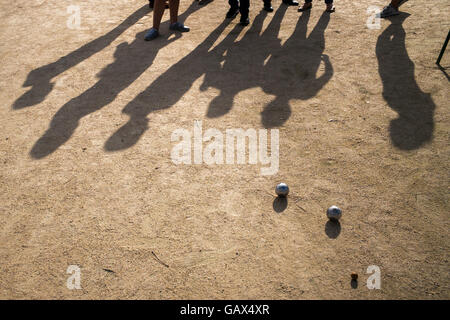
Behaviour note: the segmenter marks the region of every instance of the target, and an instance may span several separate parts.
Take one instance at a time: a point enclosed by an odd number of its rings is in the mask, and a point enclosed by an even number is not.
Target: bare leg
[[[154,6],[153,17],[153,27],[154,29],[159,30],[160,23],[165,9],[165,0],[155,0]]]
[[[169,0],[170,6],[169,4],[170,12],[170,20],[171,24],[175,23],[178,19],[178,15],[179,5],[180,0]]]

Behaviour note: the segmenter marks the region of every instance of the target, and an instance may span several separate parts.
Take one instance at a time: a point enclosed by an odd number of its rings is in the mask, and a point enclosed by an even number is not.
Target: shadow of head
[[[434,126],[432,114],[428,112],[424,112],[423,116],[415,118],[410,115],[408,115],[392,120],[389,128],[392,144],[397,148],[404,150],[414,150],[419,148],[428,142],[432,140],[433,136]]]
[[[288,202],[287,198],[285,197],[278,197],[274,199],[273,204],[273,208],[277,213],[281,213],[282,212],[287,208]]]
[[[406,13],[401,13],[400,15],[388,18],[392,23],[380,35],[377,40],[376,51],[378,62],[378,67],[383,86],[383,97],[391,109],[398,113],[398,118],[391,120],[389,129],[392,143],[396,148],[404,150],[413,150],[419,148],[433,139],[434,125],[434,111],[436,107],[431,95],[422,91],[416,80],[415,73],[415,65],[409,56],[406,44],[406,33],[402,25],[403,21],[410,15]]]
[[[336,239],[340,234],[341,230],[341,226],[339,221],[335,220],[329,220],[325,225],[325,232],[329,238],[334,239]]]
[[[144,16],[148,11],[148,6],[144,5],[133,13],[113,29],[106,34],[93,40],[67,55],[60,58],[56,61],[33,70],[29,73],[22,87],[32,87],[13,103],[12,108],[16,110],[36,105],[44,101],[47,96],[52,90],[55,84],[50,81],[55,77],[83,61],[105,48],[120,35]]]
[[[358,285],[358,281],[353,279],[352,279],[350,283],[352,289],[357,289]]]
[[[54,86],[54,83],[50,82],[50,78],[42,78],[33,70],[29,75],[23,86],[24,87],[32,87],[17,99],[12,105],[12,109],[18,110],[38,104],[44,101],[46,96],[51,92]]]

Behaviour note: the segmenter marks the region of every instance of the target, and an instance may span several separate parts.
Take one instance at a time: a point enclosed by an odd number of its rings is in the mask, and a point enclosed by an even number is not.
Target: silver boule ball
[[[336,220],[336,221],[340,219],[342,215],[342,210],[336,206],[332,205],[334,206],[329,207],[327,211],[327,217],[331,220]]]
[[[286,197],[289,193],[289,188],[287,184],[285,183],[279,183],[276,187],[275,191],[276,193],[279,197]]]

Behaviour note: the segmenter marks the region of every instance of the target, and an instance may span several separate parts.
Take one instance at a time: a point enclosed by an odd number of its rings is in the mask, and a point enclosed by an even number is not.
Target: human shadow
[[[329,22],[330,16],[325,11],[308,37],[307,28],[310,16],[310,11],[305,12],[300,16],[293,34],[282,46],[278,35],[281,22],[288,6],[279,6],[267,28],[261,33],[262,20],[255,19],[253,26],[240,41],[236,43],[228,50],[223,67],[219,68],[222,73],[222,77],[218,77],[213,73],[207,74],[202,88],[214,87],[220,90],[220,94],[211,102],[206,116],[213,118],[222,116],[231,110],[235,96],[240,92],[250,88],[259,87],[267,94],[275,95],[275,99],[267,105],[261,115],[261,120],[264,127],[268,128],[280,126],[290,117],[291,111],[289,103],[290,99],[308,99],[314,97],[333,75],[333,69],[327,56],[323,54],[325,46],[324,32]],[[325,71],[319,78],[315,77],[322,61],[324,61]]]
[[[163,74],[124,108],[123,112],[130,116],[129,121],[110,137],[104,146],[107,151],[115,151],[128,148],[135,144],[148,128],[148,116],[151,112],[172,107],[190,88],[195,80],[205,74],[205,77],[200,89],[205,90],[211,87],[221,90],[219,95],[212,100],[207,111],[207,118],[221,117],[231,110],[236,95],[243,90],[259,86],[266,92],[277,96],[275,100],[267,106],[262,115],[262,122],[265,127],[280,126],[290,115],[289,99],[307,99],[313,97],[332,76],[333,70],[328,58],[322,54],[324,49],[324,32],[329,20],[329,14],[323,14],[310,36],[306,38],[306,30],[310,13],[306,12],[301,16],[293,34],[282,46],[278,35],[281,22],[288,6],[280,6],[267,27],[262,33],[263,22],[267,15],[265,11],[261,11],[240,41],[235,42],[243,27],[236,25],[216,47],[211,48],[225,28],[229,21],[225,21],[193,51]],[[325,71],[319,78],[315,77],[322,60],[325,65]]]
[[[391,23],[386,29],[378,38],[376,48],[376,53],[378,60],[379,68],[379,72],[383,85],[383,97],[391,108],[398,113],[398,118],[391,121],[389,129],[392,143],[396,147],[403,150],[411,150],[418,149],[426,143],[431,141],[433,137],[434,125],[434,111],[436,107],[432,99],[430,94],[422,92],[415,79],[414,71],[415,67],[408,54],[405,43],[405,31],[403,27],[403,23],[410,14],[402,13],[394,19],[391,19]]]
[[[221,92],[210,103],[206,116],[210,118],[216,118],[224,115],[231,110],[236,96],[239,92],[256,87],[260,87],[265,78],[274,76],[265,74],[264,65],[265,61],[269,58],[272,53],[278,53],[281,46],[281,41],[278,36],[282,20],[288,7],[283,5],[276,11],[266,29],[262,31],[263,23],[268,14],[262,10],[255,18],[251,26],[240,41],[234,43],[226,49],[226,55],[220,63],[216,63],[213,68],[206,74],[200,89],[204,91],[210,88],[216,88]]]
[[[193,82],[223,59],[223,54],[226,49],[231,46],[235,39],[239,34],[241,27],[237,25],[225,38],[220,44],[210,51],[210,49],[231,21],[225,20],[194,50],[177,63],[173,65],[164,73],[151,83],[149,87],[138,95],[124,107],[123,113],[129,115],[130,119],[106,141],[104,148],[108,151],[116,151],[128,148],[135,144],[148,128],[148,121],[147,116],[153,112],[171,107],[189,90]]]
[[[283,125],[291,115],[290,100],[294,99],[305,100],[313,98],[325,85],[332,78],[334,71],[328,56],[323,54],[325,47],[325,32],[330,20],[330,13],[324,12],[310,34],[307,37],[307,29],[310,16],[310,11],[306,11],[299,18],[297,25],[293,34],[279,49],[278,54],[272,54],[264,69],[264,73],[271,76],[266,76],[261,86],[265,93],[277,96],[267,105],[261,114],[263,126],[267,128],[277,127]],[[322,61],[324,67],[323,72],[319,77],[318,75]]]
[[[148,11],[148,5],[145,5],[136,11],[111,31],[104,35],[84,45],[76,50],[54,62],[30,71],[22,87],[32,87],[15,101],[12,107],[14,109],[21,109],[41,103],[52,90],[55,82],[51,82],[53,78],[73,67],[109,46],[115,40],[129,28],[139,21]]]
[[[118,45],[114,54],[114,61],[98,73],[99,80],[90,88],[78,96],[72,99],[59,109],[52,119],[49,127],[43,135],[35,144],[30,152],[31,156],[36,159],[42,158],[52,153],[69,139],[77,127],[79,122],[83,117],[100,109],[110,103],[116,98],[118,94],[130,85],[146,70],[150,67],[160,49],[181,37],[181,33],[175,33],[175,36],[170,38],[171,34],[164,35],[150,44],[142,40],[146,31],[136,34],[134,41],[129,44],[126,41]],[[189,15],[200,8],[197,4],[193,4],[180,16],[180,20],[184,20]],[[164,22],[162,27],[167,27],[168,22]]]

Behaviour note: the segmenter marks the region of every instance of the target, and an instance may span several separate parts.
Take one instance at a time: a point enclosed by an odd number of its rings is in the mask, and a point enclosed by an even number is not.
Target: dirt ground
[[[362,299],[450,299],[449,252],[449,155],[449,51],[444,57],[441,70],[434,64],[450,27],[449,0],[409,1],[402,7],[402,15],[381,22],[381,29],[368,29],[368,6],[383,7],[388,0],[336,0],[336,13],[323,14],[324,4],[316,0],[312,12],[303,14],[274,0],[274,13],[264,13],[261,2],[252,0],[249,27],[238,26],[239,18],[226,22],[227,1],[215,0],[203,6],[189,0],[180,2],[180,17],[192,30],[181,35],[168,31],[168,12],[163,19],[160,38],[149,43],[142,40],[153,19],[145,0],[86,1],[0,0],[0,164],[0,299]],[[227,128],[279,129],[280,164],[278,174],[262,176],[259,165],[175,165],[171,158],[171,132],[180,128],[192,131],[195,119],[203,121],[203,130],[214,128],[224,133]],[[81,290],[69,290],[66,285],[68,265],[81,267]],[[366,269],[373,264],[381,270],[381,289],[368,290]],[[286,208],[275,199],[274,186],[284,180],[291,189]],[[325,211],[333,203],[344,209],[340,225],[328,223]],[[80,6],[81,29],[68,28],[69,5]],[[350,272],[359,273],[358,287],[351,286]]]

